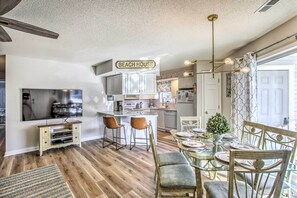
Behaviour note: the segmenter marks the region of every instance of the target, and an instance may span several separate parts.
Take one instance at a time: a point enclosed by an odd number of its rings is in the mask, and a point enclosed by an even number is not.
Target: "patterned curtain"
[[[248,67],[251,71],[247,73],[240,72],[236,72],[232,73],[231,82],[231,90],[232,88],[231,95],[232,106],[231,113],[231,130],[235,133],[240,136],[241,134],[243,122],[245,120],[256,122],[257,120],[257,69],[256,56],[252,53],[248,53],[243,56],[243,58],[237,59],[235,64],[233,68],[239,68]]]

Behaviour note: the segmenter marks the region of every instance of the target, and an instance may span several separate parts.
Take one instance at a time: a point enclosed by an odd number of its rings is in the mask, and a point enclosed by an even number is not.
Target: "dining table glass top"
[[[218,142],[214,142],[213,138],[207,138],[201,133],[192,132],[180,133],[175,130],[171,130],[170,132],[174,139],[175,139],[180,150],[184,155],[193,167],[203,171],[229,171],[229,150],[232,149],[255,150],[260,150],[260,149],[251,145],[247,145],[242,143],[235,135],[231,134],[226,135],[226,138],[222,138],[222,140]],[[297,165],[290,162],[286,171],[297,171]],[[250,162],[246,161],[245,164]]]

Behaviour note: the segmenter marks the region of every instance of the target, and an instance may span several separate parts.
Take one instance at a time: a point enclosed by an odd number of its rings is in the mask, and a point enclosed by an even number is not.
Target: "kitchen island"
[[[131,129],[130,123],[131,117],[145,117],[148,124],[151,122],[155,139],[156,142],[157,140],[157,120],[158,114],[153,112],[144,111],[138,110],[140,111],[104,111],[98,112],[99,117],[100,121],[100,131],[103,131],[105,126],[104,126],[102,117],[105,116],[114,116],[117,120],[119,124],[121,124],[125,125],[126,135],[127,145],[130,145]],[[137,137],[140,138],[144,138],[146,134],[142,131],[138,131],[137,129]],[[107,133],[107,137],[112,139],[112,135],[111,131]],[[119,143],[124,144],[125,144],[125,140],[119,140]],[[138,142],[145,143],[145,140],[137,140]],[[124,135],[123,131],[121,131],[121,137],[125,136]]]

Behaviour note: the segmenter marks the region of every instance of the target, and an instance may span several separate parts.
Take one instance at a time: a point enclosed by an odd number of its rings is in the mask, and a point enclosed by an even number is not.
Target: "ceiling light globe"
[[[183,75],[184,77],[188,77],[189,76],[189,72],[184,72]]]
[[[225,64],[228,65],[233,65],[234,63],[234,61],[230,58],[226,58],[224,61]]]
[[[246,67],[241,68],[240,71],[244,73],[246,73],[250,72],[250,68],[246,66]]]
[[[184,63],[184,65],[191,65],[193,63],[189,60],[185,60]]]

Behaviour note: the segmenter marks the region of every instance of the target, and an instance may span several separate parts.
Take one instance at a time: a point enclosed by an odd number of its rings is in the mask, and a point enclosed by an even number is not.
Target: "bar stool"
[[[119,149],[124,147],[127,146],[126,136],[125,127],[124,125],[119,125],[116,120],[115,117],[108,116],[104,116],[103,119],[104,124],[105,124],[103,140],[103,148],[112,144],[116,144],[116,150],[120,150]],[[109,139],[106,136],[106,129],[111,129],[112,131],[112,138],[113,138],[111,143],[107,145],[104,145],[105,141],[105,139]],[[123,139],[125,140],[125,145],[118,147],[119,143],[118,144],[118,140],[120,140]],[[121,129],[123,126],[124,137],[121,137]],[[116,130],[116,135],[114,134],[114,130]]]
[[[134,147],[136,143],[144,145],[146,145],[147,151],[150,149],[149,141],[148,130],[148,126],[145,118],[143,117],[131,117],[131,123],[130,121],[131,127],[130,144],[130,151]],[[136,135],[136,130],[143,130],[145,133],[145,138],[137,138]],[[146,140],[146,142],[145,143],[141,142],[136,142],[136,140]],[[133,137],[133,142],[132,141],[132,135]],[[132,147],[132,142],[133,144],[133,146]]]

